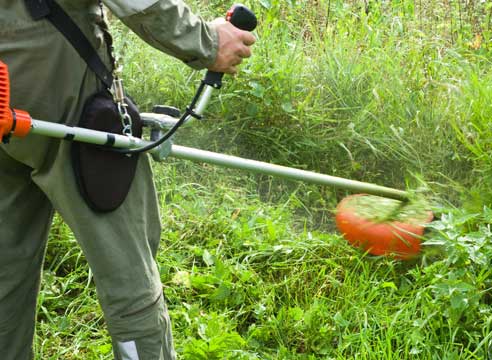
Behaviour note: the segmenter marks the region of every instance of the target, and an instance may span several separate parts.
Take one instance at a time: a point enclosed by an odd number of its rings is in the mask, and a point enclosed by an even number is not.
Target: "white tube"
[[[207,151],[175,145],[172,146],[168,154],[177,158],[213,164],[225,167],[238,169],[322,185],[327,185],[400,200],[408,200],[408,192],[385,187],[374,184],[361,182],[278,165]],[[56,138],[76,141],[98,145],[104,145],[122,148],[144,147],[151,142],[134,137],[68,126],[61,124],[42,121],[33,119],[31,133]],[[160,151],[159,146],[148,152],[152,153]]]
[[[132,148],[141,147],[149,144],[150,142],[131,136],[122,135],[93,130],[77,127],[73,127],[61,124],[33,119],[30,133],[38,135],[46,136],[55,138],[88,143],[96,145],[107,145],[119,148]]]

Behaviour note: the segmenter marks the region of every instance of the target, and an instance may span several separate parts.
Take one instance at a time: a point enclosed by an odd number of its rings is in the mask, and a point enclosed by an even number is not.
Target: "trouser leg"
[[[1,360],[21,360],[30,359],[34,324],[36,297],[46,241],[53,213],[50,201],[72,229],[85,254],[94,275],[99,298],[113,343],[115,358],[119,360],[175,360],[170,323],[163,297],[158,267],[154,259],[160,242],[160,221],[150,165],[146,155],[140,159],[135,180],[124,204],[115,211],[107,214],[98,214],[89,209],[81,198],[76,188],[68,154],[70,143],[62,143],[58,150],[56,159],[36,171],[13,160],[0,149],[0,226],[5,236],[0,237],[0,354],[7,354]]]
[[[13,158],[33,168],[32,180],[43,192],[73,231],[86,256],[94,275],[99,298],[114,345],[116,359],[138,359],[122,352],[136,350],[139,360],[174,359],[169,323],[162,299],[162,288],[158,269],[154,259],[160,239],[160,227],[157,203],[149,163],[145,155],[141,157],[135,179],[126,201],[116,211],[106,214],[96,214],[86,206],[76,187],[69,154],[70,143],[33,135],[23,139],[13,139],[5,149]],[[39,23],[39,33],[19,32],[14,40],[0,41],[0,53],[2,60],[10,66],[12,87],[11,102],[12,107],[29,111],[34,118],[74,125],[79,118],[85,102],[102,85],[60,33],[47,24]],[[18,212],[15,206],[8,211]],[[101,48],[101,55],[107,52]]]
[[[80,196],[76,188],[69,156],[69,143],[63,142],[59,147],[56,158],[50,167],[38,173],[32,178],[47,195],[55,208],[71,228],[83,250],[93,272],[99,298],[113,343],[116,359],[147,360],[166,359],[175,359],[172,343],[171,328],[164,301],[158,267],[154,259],[160,242],[160,221],[157,202],[149,160],[146,155],[140,157],[135,178],[125,202],[116,211],[101,214],[95,213],[87,206]],[[63,191],[59,190],[63,183]]]
[[[0,357],[4,360],[24,360],[32,358],[32,344],[34,328],[36,301],[46,242],[53,213],[52,208],[47,198],[31,180],[30,176],[32,169],[13,160],[0,147],[0,297]]]

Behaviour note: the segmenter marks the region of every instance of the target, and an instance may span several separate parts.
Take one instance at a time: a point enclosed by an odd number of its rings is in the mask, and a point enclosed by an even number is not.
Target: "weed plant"
[[[288,0],[263,0],[246,2],[260,17],[254,56],[244,63],[236,79],[227,78],[223,90],[213,99],[205,121],[180,131],[175,142],[395,187],[424,188],[434,201],[438,219],[430,225],[422,255],[409,263],[369,256],[349,246],[331,225],[331,211],[345,192],[268,178],[172,159],[153,167],[161,205],[163,229],[158,262],[173,323],[177,350],[181,359],[487,359],[492,357],[490,292],[492,251],[490,225],[492,214],[490,123],[492,117],[491,2]],[[36,350],[38,359],[111,359],[111,348],[97,301],[90,271],[68,227],[57,217],[51,234],[39,304]],[[170,104],[184,109],[203,74],[186,69],[181,63],[152,50],[115,22],[113,26],[118,51],[123,54],[126,86],[143,110],[150,110],[153,104]],[[229,6],[221,0],[190,3],[206,17],[220,16]]]

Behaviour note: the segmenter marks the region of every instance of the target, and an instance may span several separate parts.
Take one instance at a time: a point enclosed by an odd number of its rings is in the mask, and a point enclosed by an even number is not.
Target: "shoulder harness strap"
[[[45,18],[53,24],[71,44],[88,66],[104,84],[109,90],[113,82],[113,75],[107,68],[88,39],[77,25],[58,3],[53,0],[24,0],[27,8],[32,18],[37,21]]]

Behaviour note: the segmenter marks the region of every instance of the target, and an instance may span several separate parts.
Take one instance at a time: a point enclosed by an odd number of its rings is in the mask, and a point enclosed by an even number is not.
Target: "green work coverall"
[[[112,340],[115,359],[175,359],[169,319],[164,301],[158,268],[154,260],[160,239],[160,221],[150,165],[147,156],[142,156],[129,194],[122,206],[110,213],[100,214],[91,211],[79,194],[70,161],[70,143],[39,136],[31,135],[23,139],[12,139],[10,144],[0,146],[0,360],[31,360],[37,294],[47,239],[54,211],[58,212],[73,231],[92,269],[99,299]],[[22,0],[0,0],[0,60],[9,66],[12,88],[11,107],[29,111],[33,118],[73,125],[78,122],[85,99],[102,87],[100,82],[61,34],[46,20],[32,21]],[[128,26],[150,44],[198,69],[206,67],[214,62],[217,50],[217,34],[208,24],[194,14],[179,0],[104,0],[105,5]],[[101,15],[97,0],[58,0],[59,4],[69,13],[107,62],[107,54],[100,25]]]

